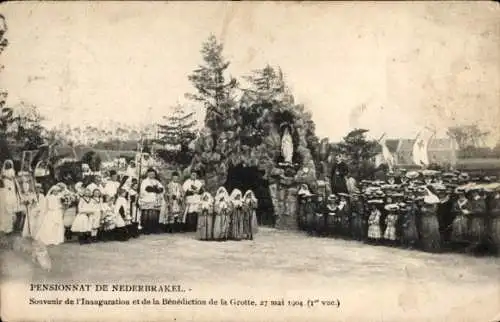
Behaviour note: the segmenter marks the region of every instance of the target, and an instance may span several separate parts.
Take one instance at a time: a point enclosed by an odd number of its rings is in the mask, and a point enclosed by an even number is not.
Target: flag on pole
[[[375,163],[377,167],[381,164],[384,163],[388,165],[390,171],[392,171],[395,164],[394,156],[392,154],[386,144],[386,134],[384,133],[378,141],[378,142],[381,147],[382,152],[375,156]]]
[[[395,164],[394,158],[392,154],[386,144],[386,136],[384,135],[381,142],[380,142],[382,149],[382,154],[385,161],[391,171],[392,171]]]

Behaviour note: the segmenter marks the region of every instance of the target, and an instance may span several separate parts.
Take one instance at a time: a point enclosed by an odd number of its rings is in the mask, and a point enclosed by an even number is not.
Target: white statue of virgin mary
[[[285,163],[292,163],[293,151],[293,143],[291,134],[289,128],[289,126],[285,126],[284,131],[282,137],[281,146],[281,150],[283,158]]]

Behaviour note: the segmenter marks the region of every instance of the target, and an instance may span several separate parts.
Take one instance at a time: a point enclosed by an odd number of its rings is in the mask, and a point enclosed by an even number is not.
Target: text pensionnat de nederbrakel
[[[161,285],[135,284],[30,284],[30,291],[41,292],[89,292],[93,291],[100,292],[186,292],[180,285],[167,284]]]

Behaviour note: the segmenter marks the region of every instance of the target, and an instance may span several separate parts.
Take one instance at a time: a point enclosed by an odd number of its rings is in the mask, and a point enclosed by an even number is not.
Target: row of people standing
[[[253,191],[249,190],[243,195],[241,191],[237,189],[232,190],[230,196],[224,187],[220,187],[216,192],[215,199],[209,192],[204,192],[201,196],[197,226],[197,238],[201,240],[214,240],[218,241],[231,240],[252,240],[258,231],[258,226],[256,212],[258,202]]]
[[[365,241],[374,244],[385,244],[400,245],[413,248],[418,247],[428,251],[438,251],[444,248],[474,250],[487,248],[500,250],[500,192],[495,184],[483,185],[470,183],[461,187],[446,185],[438,178],[437,183],[427,179],[424,185],[411,179],[406,184],[378,183],[378,187],[361,187],[361,193],[340,193],[326,197],[319,195],[312,195],[307,189],[302,189],[299,211],[299,226],[313,234],[335,236]]]

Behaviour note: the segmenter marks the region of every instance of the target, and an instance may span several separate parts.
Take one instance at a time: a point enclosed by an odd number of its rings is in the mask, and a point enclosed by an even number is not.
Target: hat
[[[117,174],[118,173],[114,170],[110,170],[109,172],[109,176],[112,176]]]
[[[433,170],[429,170],[427,169],[422,171],[422,175],[427,176],[434,176],[440,173],[440,171]]]
[[[465,180],[469,179],[469,175],[467,173],[463,172],[459,174],[458,177],[459,179],[463,179]]]
[[[338,193],[339,196],[348,198],[349,196],[349,194],[345,193]]]
[[[406,177],[410,179],[417,179],[415,178],[419,177],[419,173],[415,171],[411,171],[406,173]]]
[[[384,209],[388,211],[395,211],[399,210],[399,206],[396,204],[389,204],[385,205]]]
[[[432,184],[432,187],[438,191],[444,191],[448,188],[445,185],[441,184]]]
[[[428,195],[424,197],[424,202],[427,204],[436,204],[440,203],[440,199],[437,196],[433,195]]]
[[[446,178],[451,178],[456,176],[456,174],[451,172],[445,172],[447,173],[443,173],[442,176]]]
[[[37,182],[36,184],[35,182],[35,188],[42,188],[42,185],[41,184]]]
[[[328,196],[328,200],[331,201],[337,200],[338,198],[335,194],[331,194]]]
[[[372,204],[383,204],[383,200],[379,199],[371,199],[370,201],[369,199],[367,203]]]

